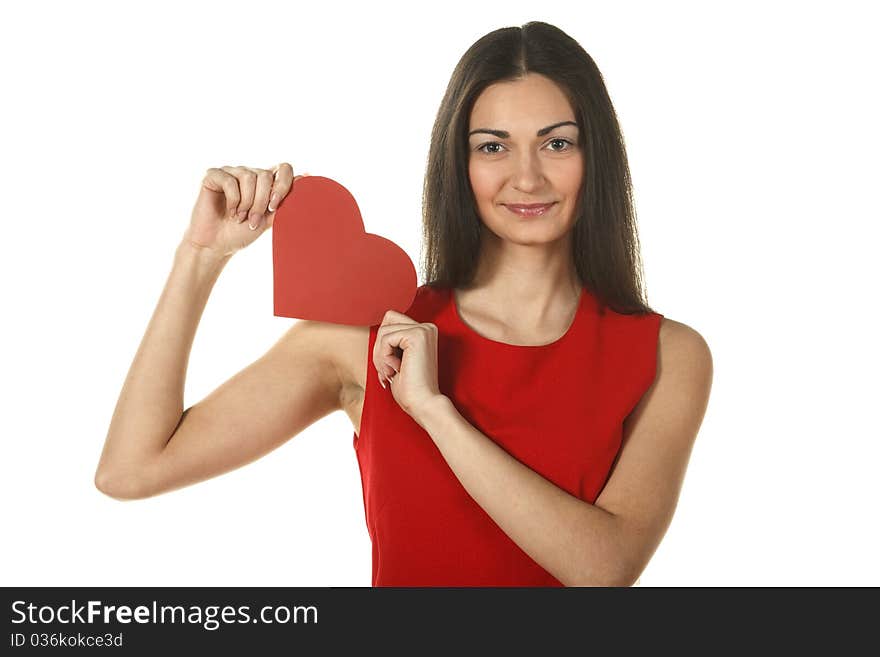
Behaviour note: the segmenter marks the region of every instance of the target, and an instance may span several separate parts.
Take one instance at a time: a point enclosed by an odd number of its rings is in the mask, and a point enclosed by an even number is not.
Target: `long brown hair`
[[[605,305],[623,314],[655,312],[647,305],[628,162],[620,126],[600,72],[590,55],[572,38],[557,27],[543,22],[530,22],[520,27],[503,27],[482,37],[465,52],[453,71],[434,124],[423,191],[423,267],[428,285],[457,287],[471,284],[479,260],[481,224],[468,175],[468,129],[471,110],[479,94],[493,82],[518,80],[531,71],[553,80],[569,98],[579,127],[579,145],[584,157],[584,174],[572,229],[573,260],[581,283]]]

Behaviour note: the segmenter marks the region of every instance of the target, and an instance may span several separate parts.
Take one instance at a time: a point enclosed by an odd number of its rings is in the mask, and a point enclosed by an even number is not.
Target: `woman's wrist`
[[[219,273],[231,257],[231,254],[227,255],[223,255],[207,247],[200,246],[192,242],[185,236],[178,246],[175,253],[175,260],[178,261],[184,260],[188,265],[194,263],[200,270],[204,270],[207,273]]]
[[[450,398],[442,394],[438,394],[421,406],[417,412],[413,414],[413,419],[427,432],[433,436],[433,435],[450,416],[458,412]]]

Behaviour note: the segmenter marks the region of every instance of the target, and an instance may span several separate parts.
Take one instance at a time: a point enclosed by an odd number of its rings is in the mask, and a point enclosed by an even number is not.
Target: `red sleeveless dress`
[[[623,315],[599,304],[595,296],[584,287],[574,320],[565,334],[553,343],[539,346],[516,346],[484,337],[465,324],[458,313],[452,288],[422,285],[406,314],[417,322],[433,322],[438,328],[438,385],[467,421],[528,467],[576,497],[593,504],[606,483],[621,445],[622,423],[655,379],[658,335],[662,314]],[[360,429],[352,438],[361,476],[366,523],[372,543],[372,586],[563,586],[510,539],[465,490],[430,437],[395,401],[390,389],[381,387],[371,356],[379,325],[370,326],[366,384]]]

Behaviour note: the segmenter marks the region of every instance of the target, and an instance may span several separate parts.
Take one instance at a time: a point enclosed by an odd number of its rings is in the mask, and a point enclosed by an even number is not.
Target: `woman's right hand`
[[[215,253],[220,257],[229,256],[248,245],[273,224],[275,211],[290,190],[296,177],[290,164],[284,162],[269,170],[237,166],[226,166],[208,169],[202,181],[200,192],[192,212],[190,224],[184,238],[194,246]],[[255,228],[251,228],[252,222],[256,222]]]

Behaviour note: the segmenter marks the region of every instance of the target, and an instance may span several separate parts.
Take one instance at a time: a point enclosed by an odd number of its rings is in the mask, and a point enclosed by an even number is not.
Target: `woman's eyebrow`
[[[510,133],[506,131],[486,128],[474,129],[468,133],[468,137],[476,133],[486,133],[491,134],[500,138],[506,139],[510,137]],[[578,127],[577,123],[570,121],[563,121],[548,126],[538,130],[536,136],[541,136],[545,135],[557,127],[565,125],[570,125]]]

